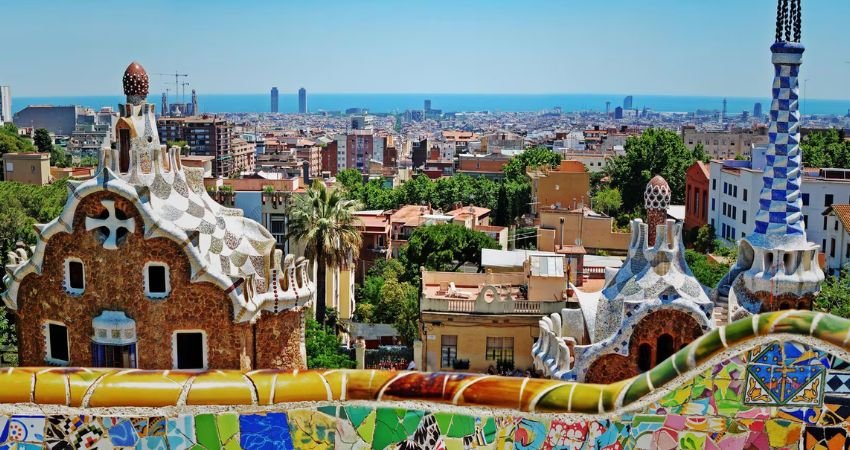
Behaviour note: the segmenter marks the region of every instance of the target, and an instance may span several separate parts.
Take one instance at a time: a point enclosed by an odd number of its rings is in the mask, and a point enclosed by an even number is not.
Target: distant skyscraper
[[[11,95],[9,86],[0,86],[0,124],[14,121],[13,120],[11,108]]]
[[[169,109],[167,97],[167,93],[163,92],[162,94],[161,101],[161,116],[167,116],[169,112]]]
[[[611,102],[610,101],[606,101],[605,105],[605,112],[607,118],[610,114],[610,106]]]
[[[191,114],[195,115],[199,114],[198,100],[197,96],[196,91],[195,89],[192,89],[191,102]]]
[[[721,127],[724,124],[727,113],[727,100],[728,99],[724,98],[722,104],[722,109],[720,115],[720,123]]]
[[[614,118],[617,119],[621,119],[623,118],[623,114],[624,108],[618,106],[618,107],[615,108],[614,113]]]
[[[275,113],[279,112],[279,95],[278,88],[274,86],[271,90],[271,113]]]
[[[758,102],[754,104],[753,112],[753,116],[756,118],[761,118],[762,114],[762,103]]]
[[[425,101],[424,99],[424,110],[426,113],[430,112],[431,108],[431,101],[430,99],[426,99]]]
[[[303,114],[308,112],[307,105],[307,98],[306,89],[302,87],[298,91],[298,111]]]
[[[633,96],[629,95],[624,98],[623,107],[624,110],[629,110],[633,108]]]

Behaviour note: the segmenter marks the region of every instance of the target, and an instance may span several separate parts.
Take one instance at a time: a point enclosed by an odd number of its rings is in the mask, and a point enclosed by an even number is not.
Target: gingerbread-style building
[[[57,365],[159,369],[201,369],[300,368],[305,366],[303,309],[311,304],[316,288],[308,276],[307,261],[276,251],[274,237],[257,222],[242,217],[242,211],[221,206],[204,189],[202,169],[182,167],[178,150],[165,148],[158,138],[153,104],[147,103],[148,75],[135,61],[126,69],[123,80],[127,103],[120,106],[120,118],[116,128],[117,148],[102,153],[96,175],[92,179],[70,183],[70,193],[61,215],[46,225],[37,225],[38,243],[29,251],[22,249],[11,255],[5,278],[7,290],[0,295],[17,319],[20,364],[28,366]]]

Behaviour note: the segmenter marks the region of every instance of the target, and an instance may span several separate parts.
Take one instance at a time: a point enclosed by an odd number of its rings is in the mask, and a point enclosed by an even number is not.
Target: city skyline
[[[636,95],[764,96],[763,86],[772,76],[761,59],[751,57],[772,43],[771,25],[760,19],[775,9],[772,1],[691,3],[661,0],[649,6],[617,0],[600,4],[541,1],[526,3],[469,1],[449,3],[441,0],[424,5],[400,5],[382,0],[359,6],[330,0],[323,6],[255,3],[249,8],[211,1],[208,8],[197,8],[197,1],[175,5],[156,1],[137,11],[124,4],[101,3],[99,8],[78,9],[69,4],[53,5],[54,14],[42,18],[42,8],[28,4],[12,4],[7,11],[20,19],[8,24],[7,33],[31,36],[27,46],[10,46],[7,57],[21,64],[0,67],[0,85],[10,85],[14,96],[107,95],[120,90],[109,78],[112,68],[130,58],[141,61],[152,73],[185,72],[190,86],[205,94],[265,93],[273,85],[288,93],[303,85],[315,93],[421,93],[518,94],[627,92]],[[833,36],[842,29],[841,18],[850,13],[850,4],[833,1],[815,3],[807,9],[806,59],[807,98],[850,99],[850,85],[845,81],[850,73],[850,50]],[[120,40],[102,39],[104,34],[119,35],[129,18],[145,24],[147,45],[126,49]],[[49,55],[56,41],[73,42],[76,50],[102,57],[71,60],[58,71],[51,59],[33,55]],[[173,85],[173,77],[152,75],[151,91],[158,93]],[[26,32],[26,24],[38,19],[48,31],[35,35]],[[180,34],[201,35],[215,29],[211,39],[180,39]],[[408,39],[409,29],[426,29],[425,38]],[[330,18],[339,24],[331,30],[316,26]],[[277,26],[255,26],[278,17]],[[290,70],[293,63],[315,70]]]

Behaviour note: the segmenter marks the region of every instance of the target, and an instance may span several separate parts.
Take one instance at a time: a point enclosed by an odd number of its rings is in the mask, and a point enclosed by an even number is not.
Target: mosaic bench
[[[75,448],[238,449],[504,449],[757,448],[846,448],[850,407],[850,321],[818,312],[785,311],[754,316],[708,333],[648,373],[612,385],[596,385],[547,380],[450,373],[395,372],[346,370],[287,372],[263,370],[243,374],[235,371],[192,372],[61,368],[16,368],[0,370],[0,449]]]

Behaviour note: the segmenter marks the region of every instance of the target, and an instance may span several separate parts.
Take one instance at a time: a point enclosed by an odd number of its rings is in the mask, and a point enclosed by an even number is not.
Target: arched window
[[[641,371],[648,371],[652,366],[652,345],[645,343],[639,345],[638,352],[638,366]]]
[[[674,353],[675,350],[673,337],[670,335],[665,333],[658,337],[657,341],[656,350],[656,366],[662,362]]]

